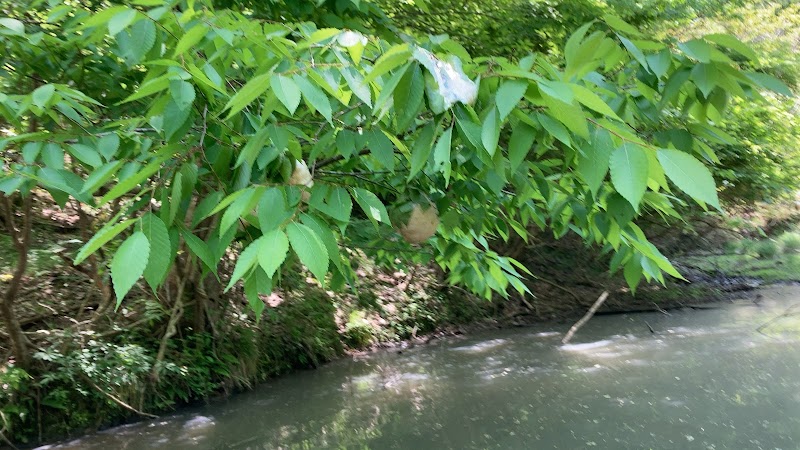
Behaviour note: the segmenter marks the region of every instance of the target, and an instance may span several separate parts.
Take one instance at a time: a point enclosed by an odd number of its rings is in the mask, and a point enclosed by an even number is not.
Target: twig
[[[764,334],[763,330],[773,323],[781,319],[789,316],[791,311],[796,308],[800,307],[800,302],[789,307],[781,314],[773,318],[759,326],[756,330],[759,333]]]
[[[652,302],[657,311],[662,312],[660,313],[670,316],[672,315],[667,311],[662,308],[657,304],[654,302]]]
[[[578,330],[587,322],[588,322],[603,303],[605,302],[609,295],[609,291],[604,291],[601,295],[595,302],[586,314],[577,322],[572,326],[566,335],[562,340],[562,344],[567,344]]]
[[[84,376],[83,378],[95,389],[106,396],[113,401],[124,408],[139,415],[146,417],[153,418],[158,418],[158,416],[141,411],[133,407],[112,394],[107,392],[98,386],[88,377]]]
[[[645,323],[651,333],[651,334],[655,334],[655,331],[651,325],[646,321],[645,322]]]

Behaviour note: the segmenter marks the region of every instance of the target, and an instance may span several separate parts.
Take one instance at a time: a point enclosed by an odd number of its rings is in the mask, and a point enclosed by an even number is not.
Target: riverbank
[[[62,256],[74,246],[77,237],[62,217],[37,225],[31,267],[25,281],[18,312],[25,331],[37,349],[32,370],[23,372],[10,360],[0,372],[0,408],[5,436],[22,445],[81,435],[94,430],[168,412],[182,406],[249,390],[262,381],[291,371],[314,368],[348,354],[361,354],[383,348],[403,349],[424,344],[441,337],[541,323],[571,323],[585,313],[603,290],[611,294],[597,315],[702,307],[734,297],[755,298],[751,290],[763,281],[777,282],[791,272],[796,250],[788,237],[774,240],[782,243],[769,259],[751,251],[733,251],[732,258],[757,258],[760,270],[770,267],[777,272],[766,278],[752,277],[736,259],[728,265],[719,265],[720,251],[730,240],[720,238],[706,245],[710,250],[702,255],[676,255],[676,261],[686,280],[669,280],[666,286],[654,284],[641,285],[633,296],[620,275],[608,274],[606,257],[575,239],[539,240],[518,257],[537,275],[526,282],[534,295],[487,301],[444,283],[441,271],[420,265],[392,271],[382,269],[355,250],[350,257],[360,279],[352,291],[330,292],[300,270],[285,275],[280,286],[265,301],[265,312],[256,321],[240,288],[222,296],[208,295],[221,315],[209,318],[210,332],[193,333],[190,320],[166,339],[171,315],[140,285],[124,306],[104,320],[92,320],[98,297],[88,276],[74,270]],[[7,247],[0,254],[0,266],[9,269],[14,252]],[[690,233],[672,246],[692,249]],[[760,248],[764,245],[749,244],[735,248]]]

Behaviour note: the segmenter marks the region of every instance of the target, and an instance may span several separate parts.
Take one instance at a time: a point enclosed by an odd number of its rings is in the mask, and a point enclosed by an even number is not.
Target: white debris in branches
[[[478,86],[464,74],[460,62],[457,57],[452,57],[452,62],[447,62],[440,60],[432,53],[424,49],[417,47],[414,51],[414,58],[422,64],[433,76],[439,88],[438,92],[443,97],[445,109],[452,107],[457,101],[466,104],[471,104],[477,99]]]
[[[349,48],[361,44],[359,45],[365,46],[368,42],[367,37],[358,32],[347,30],[339,34],[337,38],[338,44],[345,48]]]

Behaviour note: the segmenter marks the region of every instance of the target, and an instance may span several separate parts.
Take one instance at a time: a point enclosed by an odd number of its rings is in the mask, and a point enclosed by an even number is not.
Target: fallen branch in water
[[[605,302],[609,295],[608,291],[604,291],[601,295],[595,302],[585,315],[577,322],[572,326],[566,335],[562,340],[562,344],[567,344],[578,330],[587,322],[588,322],[603,303]]]
[[[87,377],[82,377],[87,381],[89,385],[122,407],[141,416],[152,418],[158,418],[158,416],[141,411],[137,409],[115,396],[107,392],[100,387]]]
[[[763,330],[769,326],[773,323],[783,318],[793,315],[792,311],[796,308],[800,307],[800,303],[797,303],[787,308],[787,309],[781,314],[773,318],[759,326],[756,330],[758,333],[763,334]]]

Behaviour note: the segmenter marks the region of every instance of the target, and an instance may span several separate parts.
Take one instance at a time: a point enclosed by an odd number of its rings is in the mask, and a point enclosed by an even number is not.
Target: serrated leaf
[[[327,195],[318,199],[313,195],[309,204],[319,211],[341,222],[348,222],[352,211],[352,200],[347,190],[341,187],[336,186],[327,191]]]
[[[255,77],[246,83],[243,87],[239,89],[233,97],[228,101],[223,110],[229,110],[227,118],[231,117],[247,106],[266,91],[270,85],[270,81],[271,73],[266,73]]]
[[[503,83],[498,89],[496,93],[496,103],[499,114],[500,121],[505,120],[505,119],[517,105],[524,95],[528,87],[528,82],[521,80],[510,80]]]
[[[173,58],[180,55],[194,46],[207,34],[208,30],[207,25],[201,22],[199,22],[182,36],[175,47],[175,50],[173,54]]]
[[[181,110],[190,108],[195,98],[195,91],[193,85],[187,81],[179,80],[172,80],[170,83],[170,93],[173,100]]]
[[[291,115],[294,115],[301,101],[301,93],[299,88],[295,82],[290,78],[277,74],[270,77],[270,84],[274,93],[278,99],[287,109]]]
[[[678,46],[686,55],[703,63],[709,63],[710,61],[712,47],[707,43],[698,39],[694,39],[689,41],[678,44]]]
[[[640,202],[647,188],[648,173],[649,161],[644,148],[636,144],[628,142],[624,142],[621,146],[612,152],[610,159],[610,169],[612,182],[616,190],[637,210]]]
[[[104,136],[100,138],[97,145],[97,149],[102,156],[108,161],[112,160],[119,148],[120,144],[120,138],[116,133],[112,133]]]
[[[140,232],[136,232],[131,236],[125,240],[115,253],[111,263],[111,276],[116,297],[116,306],[119,307],[124,297],[142,275],[146,267],[150,252],[150,245],[144,233]]]
[[[201,260],[209,270],[216,274],[216,268],[218,261],[212,253],[207,243],[202,240],[189,231],[187,230],[181,230],[181,234],[185,241],[191,252]]]
[[[109,20],[108,25],[108,30],[110,35],[113,36],[117,35],[118,33],[128,27],[136,17],[137,11],[132,9],[127,9],[116,14]]]
[[[370,83],[380,76],[398,67],[407,62],[411,55],[411,51],[408,44],[398,44],[388,50],[378,58],[373,66],[372,70],[365,78],[364,83]]]
[[[46,84],[39,87],[31,93],[31,98],[34,105],[38,106],[40,108],[45,108],[47,104],[53,96],[55,92],[55,86],[51,84]]]
[[[260,266],[271,279],[285,260],[289,249],[289,241],[284,231],[280,229],[273,229],[263,235],[260,241],[260,247],[258,251],[258,261]]]
[[[151,213],[147,213],[141,219],[141,228],[149,243],[150,247],[150,254],[143,275],[146,281],[150,286],[153,291],[156,291],[166,277],[170,263],[171,249],[170,237],[166,227],[159,217]]]
[[[312,229],[305,225],[294,222],[287,224],[286,230],[291,247],[298,256],[300,260],[319,281],[324,284],[325,276],[327,274],[329,259],[328,253],[323,243],[320,238]]]
[[[636,257],[632,258],[625,264],[623,272],[625,280],[630,288],[632,293],[635,294],[637,287],[641,280],[642,275],[641,256],[637,255]]]
[[[53,143],[49,143],[44,145],[41,153],[42,159],[46,167],[54,169],[60,169],[64,167],[64,153],[62,148],[57,144]]]
[[[168,141],[172,141],[178,131],[182,129],[188,119],[191,112],[191,106],[183,107],[173,100],[170,100],[167,104],[163,112],[163,129],[165,137]]]
[[[94,148],[81,144],[69,144],[69,153],[78,160],[94,168],[100,167],[103,163],[98,153]]]
[[[353,188],[353,197],[368,217],[373,223],[380,222],[390,225],[390,221],[385,207],[375,194],[363,188]]]
[[[394,91],[393,100],[393,104],[396,115],[397,130],[404,130],[411,125],[419,110],[422,105],[424,97],[424,79],[421,68],[418,64],[414,64],[405,74]]]
[[[103,185],[111,179],[119,168],[123,165],[124,161],[113,161],[115,162],[110,162],[92,171],[84,183],[83,187],[80,192],[82,194],[92,194]]]
[[[411,166],[407,180],[411,180],[427,163],[431,154],[433,141],[436,129],[434,122],[429,122],[417,137],[412,148],[411,155]]]
[[[118,235],[135,221],[135,219],[130,219],[119,223],[114,224],[110,223],[99,230],[79,251],[74,260],[73,264],[78,265],[95,252],[106,243]]]
[[[166,89],[169,87],[170,80],[167,76],[163,76],[151,80],[139,86],[135,91],[135,92],[120,102],[122,104],[137,100],[144,97]]]
[[[300,90],[302,95],[311,107],[312,107],[324,117],[326,118],[329,123],[332,123],[332,109],[329,98],[326,95],[319,87],[312,83],[306,78],[296,75],[293,78]]]
[[[116,185],[98,201],[100,205],[101,205],[128,193],[135,187],[147,179],[156,172],[161,169],[164,158],[160,158],[146,165],[142,170],[131,176],[121,181]]]
[[[591,143],[585,147],[578,157],[578,164],[577,168],[578,172],[586,182],[593,194],[597,192],[606,176],[609,168],[609,161],[614,148],[613,142],[610,134],[605,130],[599,129],[594,132]]]
[[[788,97],[793,97],[793,93],[783,82],[772,76],[764,73],[754,72],[745,72],[746,76],[759,85],[774,92],[784,95]]]
[[[576,84],[571,84],[570,86],[573,91],[578,102],[590,109],[611,118],[621,121],[623,120],[609,107],[607,103],[596,94],[587,88]]]
[[[249,211],[253,208],[260,198],[258,195],[264,190],[249,188],[234,200],[226,210],[221,219],[219,232],[220,236],[224,235],[230,227],[234,225],[244,213]]]
[[[442,173],[445,179],[445,186],[449,185],[449,182],[452,168],[451,157],[452,135],[453,127],[451,126],[441,135],[436,144],[433,151],[434,170]]]
[[[42,142],[28,142],[23,146],[22,150],[23,160],[28,164],[34,163],[40,152],[43,146]]]
[[[238,280],[239,280],[251,269],[255,266],[258,261],[258,256],[261,245],[262,238],[258,238],[249,245],[239,254],[233,273],[229,282],[225,289],[225,293],[232,288]]]
[[[294,209],[290,208],[281,190],[273,187],[266,190],[261,196],[258,206],[258,215],[259,223],[262,233],[264,233],[277,228],[287,220],[294,214]]]
[[[657,155],[667,177],[680,189],[696,200],[710,205],[720,210],[720,207],[715,182],[708,168],[693,156],[682,151],[670,149],[658,149]]]
[[[704,36],[704,39],[712,42],[729,49],[733,50],[743,56],[754,62],[758,62],[758,56],[754,50],[734,36],[729,34],[712,34]]]
[[[481,128],[481,142],[484,148],[490,156],[493,156],[497,148],[500,134],[500,118],[496,108],[492,108],[486,117]]]
[[[522,164],[534,142],[536,134],[536,130],[527,124],[522,123],[518,123],[514,128],[508,144],[508,158],[510,166],[514,171]]]

